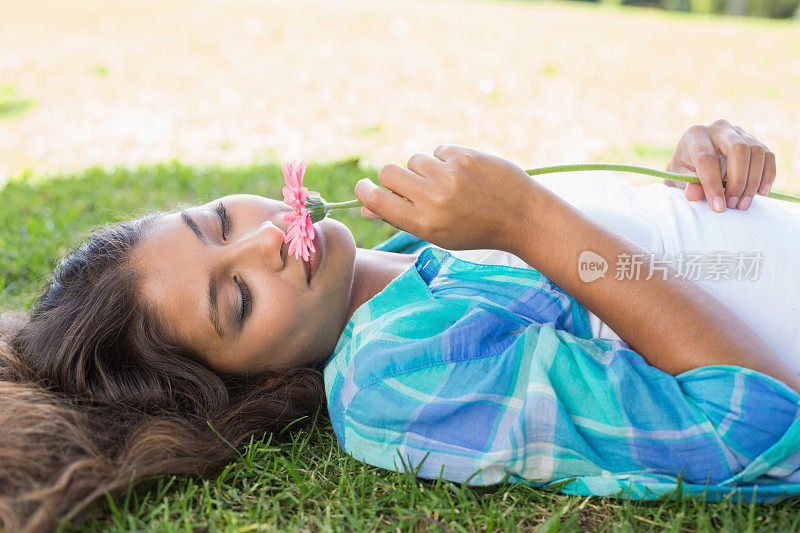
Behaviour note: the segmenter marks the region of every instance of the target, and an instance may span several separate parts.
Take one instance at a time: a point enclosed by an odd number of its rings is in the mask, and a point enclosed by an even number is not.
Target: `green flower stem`
[[[356,200],[347,201],[343,202],[326,202],[327,209],[344,209],[349,208],[360,207],[363,205],[360,201],[356,199]]]
[[[668,179],[690,183],[701,184],[700,180],[694,176],[679,174],[667,171],[663,171],[632,165],[597,163],[590,163],[586,164],[576,164],[549,166],[524,171],[531,176],[544,174],[577,171],[589,171],[600,170],[613,171],[643,174],[663,179]],[[796,203],[800,203],[800,197],[782,193],[775,192],[771,192],[766,196]],[[723,187],[726,186],[726,180],[722,180]]]
[[[680,181],[689,183],[702,184],[697,177],[632,165],[603,163],[589,163],[585,164],[572,164],[541,167],[524,171],[531,176],[553,173],[583,171],[613,171],[647,175],[662,179]],[[312,206],[312,222],[316,222],[325,217],[331,209],[343,209],[359,207],[363,205],[358,199],[342,202],[327,202],[320,198],[320,201],[312,201],[309,196],[310,203],[314,202],[319,205]],[[800,203],[800,197],[777,192],[770,192],[767,196],[771,198]],[[722,180],[722,186],[726,187],[726,180]]]
[[[543,174],[579,171],[586,171],[603,170],[644,174],[664,179],[673,179],[677,181],[700,183],[698,178],[691,176],[679,174],[667,171],[662,171],[639,166],[619,164],[591,163],[586,164],[577,164],[559,165],[543,167],[528,170],[524,171],[531,176]]]

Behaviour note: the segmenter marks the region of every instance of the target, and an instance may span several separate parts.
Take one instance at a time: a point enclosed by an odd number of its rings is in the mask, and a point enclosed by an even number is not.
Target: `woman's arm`
[[[652,365],[674,375],[696,367],[717,364],[745,366],[772,376],[800,392],[800,379],[769,348],[747,324],[697,284],[680,278],[674,269],[661,268],[648,280],[651,269],[648,261],[642,262],[638,279],[616,279],[617,258],[648,257],[643,250],[625,238],[594,222],[527,175],[520,167],[502,158],[457,145],[441,145],[431,155],[419,153],[409,158],[408,169],[391,163],[383,167],[378,179],[389,190],[378,187],[367,179],[358,182],[355,193],[364,205],[364,211],[373,213],[389,223],[439,246],[452,250],[484,248],[505,250],[515,254],[541,272],[605,322]],[[589,282],[580,280],[579,261],[584,251],[593,251],[608,263],[608,269],[603,277]]]
[[[687,279],[682,279],[674,269],[656,263],[656,268],[651,269],[650,254],[624,237],[595,222],[553,194],[532,194],[525,198],[527,217],[521,225],[536,229],[526,234],[517,234],[508,250],[533,266],[594,313],[652,365],[673,375],[697,367],[718,364],[728,364],[751,368],[781,380],[800,393],[800,378],[778,358],[757,334],[746,323],[700,286]],[[606,274],[590,282],[591,275],[603,260],[607,266]],[[632,266],[634,257],[640,258],[638,275]],[[597,255],[581,257],[588,250]],[[627,276],[616,276],[621,271]]]

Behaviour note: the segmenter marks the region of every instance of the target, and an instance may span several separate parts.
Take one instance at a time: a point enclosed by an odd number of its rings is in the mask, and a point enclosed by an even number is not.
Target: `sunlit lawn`
[[[744,531],[765,528],[786,531],[800,529],[800,500],[769,506],[736,505],[729,502],[710,504],[690,500],[642,503],[596,498],[570,497],[517,484],[473,489],[447,482],[415,480],[412,476],[384,471],[353,460],[340,450],[328,420],[323,414],[312,429],[271,437],[259,436],[215,478],[165,477],[142,484],[121,499],[102,501],[79,529],[89,530],[112,529],[159,531],[198,530],[256,531],[274,529],[332,530],[353,529],[461,531],[468,530],[506,531],[529,530],[541,525],[543,532],[574,529],[611,530]],[[21,175],[0,192],[0,309],[26,309],[57,257],[72,247],[93,226],[181,203],[201,202],[230,193],[243,192],[279,197],[283,179],[277,162],[231,168],[192,167],[174,163],[132,170],[89,170],[74,176],[56,176],[43,180]],[[360,177],[376,175],[377,169],[361,169],[350,160],[309,165],[306,182],[332,200],[350,199],[353,186]],[[393,228],[357,217],[356,210],[340,215],[353,232],[360,246],[373,246],[393,233]]]
[[[800,188],[800,21],[711,16],[585,2],[515,1],[372,1],[188,0],[177,2],[106,0],[30,0],[3,3],[3,18],[13,22],[0,27],[0,181],[29,167],[42,171],[158,161],[176,157],[185,162],[247,164],[264,150],[324,159],[358,152],[365,163],[405,162],[415,151],[431,151],[438,143],[453,142],[483,148],[529,166],[602,160],[625,163],[637,157],[660,166],[687,126],[724,117],[765,141],[778,156],[778,187]]]

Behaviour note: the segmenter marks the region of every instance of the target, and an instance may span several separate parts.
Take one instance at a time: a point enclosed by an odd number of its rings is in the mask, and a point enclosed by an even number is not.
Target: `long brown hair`
[[[302,427],[319,413],[325,399],[320,364],[271,375],[257,383],[243,376],[213,373],[193,352],[168,340],[157,313],[139,298],[137,273],[129,261],[136,245],[162,214],[158,213],[100,229],[59,262],[29,316],[5,314],[0,322],[0,530],[40,531],[53,529],[61,518],[72,520],[83,513],[89,504],[108,492],[119,497],[132,484],[160,474],[210,474],[227,464],[249,436],[277,431],[299,420],[293,427]]]

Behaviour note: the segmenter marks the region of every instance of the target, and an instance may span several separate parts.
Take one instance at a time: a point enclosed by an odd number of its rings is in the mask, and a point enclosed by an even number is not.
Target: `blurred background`
[[[766,142],[778,156],[778,190],[800,186],[800,22],[795,18],[799,0],[627,0],[608,2],[568,2],[444,0],[70,0],[4,0],[0,6],[0,181],[27,171],[47,175],[98,164],[113,167],[176,159],[189,164],[210,162],[235,165],[268,158],[336,159],[353,156],[377,168],[390,161],[404,163],[415,151],[432,151],[439,143],[454,142],[497,153],[527,168],[562,162],[608,161],[647,164],[661,168],[686,127],[724,117]]]

